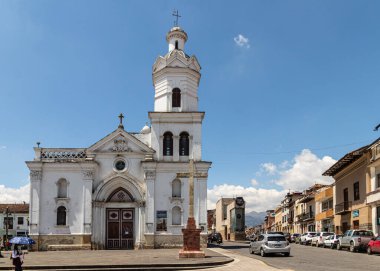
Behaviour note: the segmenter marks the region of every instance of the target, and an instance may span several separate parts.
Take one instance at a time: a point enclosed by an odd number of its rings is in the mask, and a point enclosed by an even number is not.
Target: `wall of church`
[[[41,185],[40,202],[40,217],[39,234],[79,234],[83,233],[83,219],[84,215],[83,204],[83,186],[84,184],[81,170],[76,163],[63,168],[57,168],[53,166],[44,168]],[[57,209],[59,206],[63,206],[67,209],[66,218],[66,226],[57,226]],[[57,182],[61,179],[67,179],[67,198],[57,198],[58,189]]]
[[[144,173],[141,167],[141,161],[145,158],[141,155],[128,153],[124,155],[119,155],[115,153],[110,153],[106,154],[96,154],[96,161],[98,165],[94,182],[94,190],[105,180],[113,176],[114,175],[119,174],[123,175],[123,173],[118,173],[114,168],[114,163],[117,158],[123,158],[126,162],[126,168],[125,172],[127,175],[132,177],[142,185],[143,185],[144,181]]]

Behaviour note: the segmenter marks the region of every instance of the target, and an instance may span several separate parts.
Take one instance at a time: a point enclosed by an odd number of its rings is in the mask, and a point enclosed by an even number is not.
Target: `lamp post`
[[[6,233],[6,237],[4,241],[4,247],[6,247],[6,245],[8,242],[8,236],[9,220],[8,221],[9,213],[9,208],[7,205],[5,213],[6,217],[5,224]]]

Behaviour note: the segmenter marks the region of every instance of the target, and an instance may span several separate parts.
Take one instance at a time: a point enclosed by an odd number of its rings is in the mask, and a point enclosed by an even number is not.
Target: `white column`
[[[38,170],[31,170],[30,175],[31,184],[30,191],[30,234],[34,234],[35,235],[39,234],[40,209],[40,200],[41,187],[42,175],[42,171]]]
[[[173,135],[173,161],[179,161],[179,136],[177,135]]]
[[[84,171],[83,174],[83,228],[82,233],[87,234],[91,234],[92,232],[91,228],[92,214],[92,195],[93,175],[93,171]]]
[[[375,191],[376,187],[376,168],[374,167],[370,167],[369,172],[370,170],[370,190],[369,192]]]

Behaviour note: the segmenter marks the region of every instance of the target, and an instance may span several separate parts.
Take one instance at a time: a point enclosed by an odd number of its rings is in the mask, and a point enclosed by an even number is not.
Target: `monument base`
[[[197,229],[196,227],[195,220],[193,217],[189,217],[188,220],[186,229],[182,229],[183,237],[183,247],[179,252],[179,258],[204,258],[205,256],[205,252],[200,250],[200,235],[201,229]]]
[[[182,250],[179,251],[179,258],[205,258],[205,252],[200,250],[198,251],[186,251],[182,249]]]

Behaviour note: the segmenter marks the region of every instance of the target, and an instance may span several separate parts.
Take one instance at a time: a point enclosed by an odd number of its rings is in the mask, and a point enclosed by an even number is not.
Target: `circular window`
[[[119,171],[121,171],[125,169],[126,165],[125,161],[121,160],[119,160],[115,162],[115,169]]]

